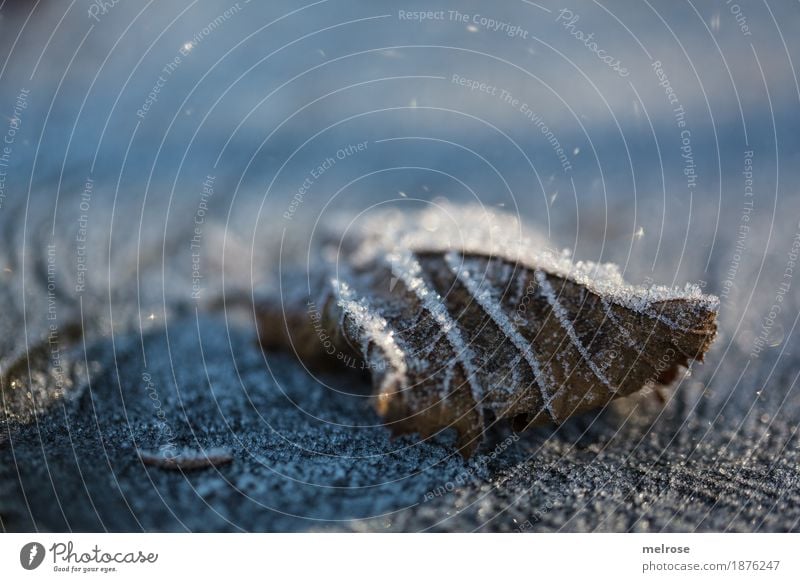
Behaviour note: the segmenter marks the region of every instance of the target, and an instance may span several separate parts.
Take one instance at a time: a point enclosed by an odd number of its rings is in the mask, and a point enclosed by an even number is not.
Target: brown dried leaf
[[[219,467],[231,463],[233,459],[232,453],[226,448],[213,448],[205,450],[184,449],[176,451],[164,451],[160,450],[156,452],[139,450],[138,454],[144,464],[170,470],[183,471],[200,469],[212,467]]]
[[[572,415],[605,405],[614,398],[631,394],[648,384],[671,382],[691,360],[701,359],[715,337],[718,300],[689,285],[683,290],[625,285],[615,265],[571,262],[566,254],[547,252],[541,244],[523,236],[519,224],[509,215],[491,216],[483,210],[446,208],[409,216],[381,214],[322,250],[330,258],[311,277],[320,277],[320,299],[284,298],[282,311],[269,301],[259,309],[260,336],[266,349],[290,345],[306,363],[318,363],[328,356],[351,363],[357,357],[372,375],[376,408],[394,434],[417,432],[425,437],[446,428],[456,428],[459,448],[466,457],[472,454],[481,442],[486,412],[510,420],[517,431],[539,423],[560,423]]]

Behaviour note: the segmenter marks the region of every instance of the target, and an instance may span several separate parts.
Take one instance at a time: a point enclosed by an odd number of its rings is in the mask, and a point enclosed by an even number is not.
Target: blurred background
[[[5,380],[0,513],[4,529],[254,529],[745,530],[798,528],[797,290],[795,274],[800,232],[800,86],[798,82],[800,7],[796,2],[454,2],[320,0],[318,2],[1,1],[0,12],[0,364],[20,377]],[[442,440],[390,442],[363,400],[331,391],[285,355],[262,355],[254,345],[250,320],[209,311],[215,297],[275,286],[277,262],[301,260],[310,231],[337,213],[354,214],[377,205],[411,210],[442,199],[479,204],[514,214],[578,258],[618,263],[632,283],[699,284],[722,299],[719,338],[705,364],[680,381],[664,410],[648,401],[588,429],[579,423],[531,435],[501,454],[464,462]],[[228,468],[187,476],[144,467],[134,451],[162,443],[166,428],[187,448],[228,447],[236,458]],[[84,330],[83,341],[69,341],[75,325]],[[157,385],[158,408],[144,383]],[[445,495],[425,495],[456,481]]]

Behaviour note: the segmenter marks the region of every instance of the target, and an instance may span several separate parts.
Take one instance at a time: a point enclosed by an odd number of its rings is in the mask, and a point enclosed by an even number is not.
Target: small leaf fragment
[[[155,452],[140,450],[138,454],[143,463],[163,469],[181,471],[202,469],[212,467],[218,467],[232,462],[233,456],[229,450],[222,448],[213,448],[205,450],[182,449],[175,451],[159,451]]]

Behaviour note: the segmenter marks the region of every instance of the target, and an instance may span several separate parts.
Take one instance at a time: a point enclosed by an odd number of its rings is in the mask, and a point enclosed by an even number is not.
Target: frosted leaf
[[[457,431],[460,452],[469,456],[482,441],[485,413],[510,420],[516,430],[544,422],[560,422],[575,414],[602,406],[614,398],[628,395],[648,384],[672,382],[680,367],[702,358],[715,336],[718,299],[689,284],[684,288],[628,286],[615,265],[572,260],[569,253],[548,250],[542,240],[526,232],[514,217],[479,207],[459,208],[447,205],[414,214],[384,212],[329,236],[320,253],[319,273],[311,273],[316,300],[277,309],[273,301],[259,308],[260,335],[266,348],[291,346],[305,362],[360,359],[373,378],[376,409],[394,434],[415,432],[427,436],[451,427]]]

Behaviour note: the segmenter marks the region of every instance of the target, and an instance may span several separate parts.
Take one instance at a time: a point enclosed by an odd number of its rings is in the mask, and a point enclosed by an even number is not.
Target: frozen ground
[[[263,361],[247,334],[234,333],[231,337],[241,381],[234,374],[223,321],[201,319],[205,365],[171,366],[163,333],[148,334],[148,363],[179,444],[196,448],[229,447],[235,456],[231,465],[184,474],[143,465],[136,456],[136,447],[158,448],[151,401],[141,395],[141,355],[137,338],[123,338],[117,342],[118,382],[109,345],[93,347],[91,357],[110,365],[93,377],[92,386],[75,404],[55,411],[29,427],[15,431],[3,448],[2,524],[9,530],[377,530],[515,530],[521,527],[538,531],[796,530],[799,518],[796,424],[797,398],[781,403],[797,371],[779,371],[755,406],[745,384],[734,389],[706,390],[697,382],[686,383],[658,418],[658,405],[604,414],[585,434],[586,421],[571,421],[554,433],[542,428],[505,447],[506,434],[495,434],[482,453],[468,463],[452,453],[452,443],[445,437],[419,444],[409,437],[390,443],[383,428],[370,426],[378,421],[359,398],[342,396],[321,389],[287,357],[271,358],[274,380],[264,373]],[[187,317],[169,326],[174,361],[195,360],[200,347],[194,318]],[[169,388],[175,370],[181,393]],[[734,398],[724,408],[720,405],[731,392]]]
[[[294,2],[242,3],[207,34],[202,31],[233,5],[224,2],[147,7],[122,2],[93,19],[79,6],[64,15],[62,3],[41,3],[26,25],[28,3],[0,3],[0,139],[15,130],[0,196],[0,365],[24,382],[2,387],[4,420],[0,434],[0,527],[5,530],[510,531],[797,531],[800,527],[799,272],[794,262],[800,230],[798,80],[800,9],[788,3],[743,4],[749,35],[728,7],[712,1],[632,7],[581,2],[569,7],[580,18],[567,28],[555,5],[462,3],[442,7],[522,26],[528,38],[456,20],[417,22],[400,19],[396,2],[330,2],[301,9],[265,29],[260,28],[299,7]],[[372,203],[419,208],[440,195],[455,203],[475,200],[518,213],[557,246],[570,248],[578,258],[619,263],[630,282],[705,282],[706,291],[722,296],[719,338],[703,364],[674,386],[663,408],[653,395],[628,399],[609,410],[520,436],[495,431],[477,456],[467,462],[452,453],[452,435],[391,441],[367,403],[368,383],[362,376],[336,372],[314,378],[288,354],[262,354],[246,311],[214,309],[213,298],[276,285],[277,257],[296,261],[318,217],[324,226],[332,208],[355,213]],[[157,450],[170,436],[176,447],[229,450],[233,462],[184,474],[142,463],[136,449]],[[544,119],[565,151],[569,167],[524,110],[488,90],[467,90],[453,75],[504,89]],[[631,74],[622,78],[574,35],[592,33],[606,52],[621,59]],[[658,60],[687,117],[682,128],[654,63]],[[162,70],[181,55],[148,110],[139,115]],[[194,219],[203,215],[198,262],[193,261]],[[200,300],[192,299],[192,270],[202,275]],[[74,324],[84,326],[85,341],[68,342]],[[337,150],[366,141],[366,148],[336,158]],[[59,349],[46,342],[55,321]],[[310,175],[313,179],[300,201],[294,196]],[[328,156],[337,162],[318,173]]]

